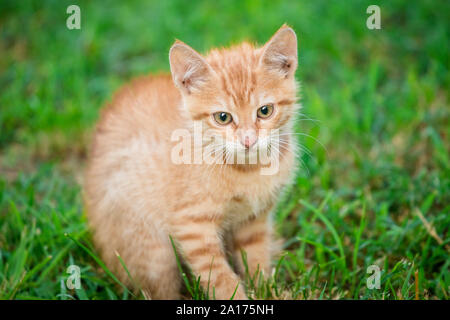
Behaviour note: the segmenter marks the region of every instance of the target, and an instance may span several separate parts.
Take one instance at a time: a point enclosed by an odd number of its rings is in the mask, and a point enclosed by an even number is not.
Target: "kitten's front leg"
[[[239,278],[233,271],[226,260],[221,240],[219,236],[218,229],[215,222],[208,215],[200,215],[179,220],[173,229],[173,235],[180,245],[182,253],[196,277],[200,276],[200,284],[204,289],[209,291],[209,297],[212,298],[214,293],[215,298],[223,300],[229,299],[234,295],[234,300],[243,300],[247,298]]]
[[[270,276],[272,254],[275,244],[272,239],[272,235],[273,231],[271,222],[269,218],[268,210],[264,214],[252,219],[243,225],[234,232],[233,243],[233,257],[239,273],[241,277],[245,277],[245,266],[242,257],[241,251],[245,251],[246,260],[249,274],[252,278],[257,272],[262,272],[264,277]]]

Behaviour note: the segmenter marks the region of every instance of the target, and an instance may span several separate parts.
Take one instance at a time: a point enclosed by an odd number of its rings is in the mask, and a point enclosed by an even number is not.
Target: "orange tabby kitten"
[[[175,299],[180,297],[181,278],[170,238],[174,241],[183,260],[200,280],[201,285],[218,299],[229,299],[235,291],[234,299],[248,299],[239,275],[245,274],[241,251],[246,252],[248,270],[252,275],[259,271],[266,276],[271,272],[271,259],[276,250],[270,214],[283,186],[290,182],[295,166],[295,143],[291,140],[293,115],[298,108],[294,75],[297,65],[297,39],[294,31],[285,24],[263,47],[257,48],[246,42],[228,49],[214,49],[206,56],[201,55],[184,43],[176,41],[170,50],[169,58],[172,77],[165,75],[148,76],[136,80],[119,91],[109,106],[103,110],[95,134],[85,178],[84,195],[90,225],[94,231],[94,240],[108,266],[117,273],[120,279],[131,286],[139,286],[151,299]],[[116,254],[123,259],[135,283],[131,283]],[[212,156],[213,163],[204,161],[201,156]],[[227,260],[227,252],[233,259],[234,270]],[[202,129],[200,139],[195,138],[199,124]],[[268,154],[264,159],[260,150]],[[199,146],[202,153],[198,156]]]

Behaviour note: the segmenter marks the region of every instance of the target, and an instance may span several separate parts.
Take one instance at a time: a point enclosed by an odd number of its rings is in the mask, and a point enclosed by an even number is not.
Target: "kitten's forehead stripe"
[[[205,58],[210,64],[220,78],[221,87],[228,96],[232,99],[235,106],[239,108],[244,107],[250,104],[251,96],[256,88],[257,82],[255,70],[258,66],[259,57],[257,56],[255,47],[248,43],[245,43],[228,49],[214,50]]]

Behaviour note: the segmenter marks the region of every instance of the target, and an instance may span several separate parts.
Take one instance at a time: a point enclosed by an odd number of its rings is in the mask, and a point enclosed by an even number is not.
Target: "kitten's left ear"
[[[188,94],[199,90],[206,81],[210,78],[212,71],[211,67],[201,55],[189,46],[178,40],[172,45],[169,53],[170,67],[173,79],[175,84],[183,93]]]
[[[293,29],[289,27],[285,24],[280,28],[264,46],[262,49],[262,54],[260,63],[269,70],[279,73],[282,77],[287,78],[294,75],[298,63],[297,48],[297,37]]]

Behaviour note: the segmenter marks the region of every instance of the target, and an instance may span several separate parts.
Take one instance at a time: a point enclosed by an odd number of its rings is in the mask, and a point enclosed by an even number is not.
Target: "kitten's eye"
[[[267,118],[271,116],[273,112],[274,106],[269,104],[270,105],[265,105],[261,107],[257,110],[257,116],[260,118]]]
[[[232,122],[232,117],[230,113],[224,112],[217,112],[213,114],[213,116],[216,122],[221,125],[226,125]]]

